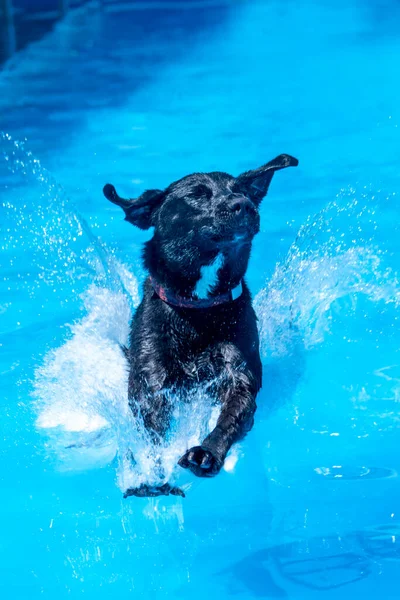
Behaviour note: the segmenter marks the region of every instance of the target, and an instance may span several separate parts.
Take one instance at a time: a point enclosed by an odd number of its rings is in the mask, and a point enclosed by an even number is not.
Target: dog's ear
[[[133,224],[142,229],[147,229],[152,226],[152,218],[154,210],[160,206],[165,196],[164,192],[160,190],[151,190],[145,191],[142,195],[135,199],[122,199],[117,193],[113,185],[107,183],[102,190],[106,198],[123,209],[125,213],[125,220]]]
[[[290,155],[282,154],[258,169],[246,172],[237,177],[233,187],[233,191],[241,192],[247,195],[258,205],[267,193],[271,181],[275,171],[291,166],[298,166],[298,160]]]

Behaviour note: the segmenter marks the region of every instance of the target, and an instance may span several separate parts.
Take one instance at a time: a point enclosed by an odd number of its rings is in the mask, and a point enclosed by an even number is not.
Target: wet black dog
[[[250,255],[252,239],[259,230],[260,220],[258,209],[276,170],[299,164],[296,159],[287,155],[281,155],[259,169],[247,172],[235,178],[225,173],[192,174],[172,184],[165,190],[148,190],[136,199],[126,200],[119,197],[114,187],[108,183],[104,188],[105,197],[125,210],[125,220],[142,229],[154,228],[154,235],[144,248],[144,265],[150,275],[144,286],[144,296],[132,322],[130,345],[127,354],[130,365],[129,394],[133,411],[139,406],[146,427],[156,441],[168,431],[172,407],[165,391],[174,388],[189,388],[205,381],[212,381],[213,393],[221,402],[221,411],[216,427],[200,445],[189,449],[179,461],[181,467],[190,469],[196,476],[209,477],[218,473],[231,446],[252,428],[256,407],[256,396],[261,386],[262,374],[256,318],[244,279]],[[137,496],[178,493],[177,489],[165,484],[158,489],[143,487],[126,492]]]

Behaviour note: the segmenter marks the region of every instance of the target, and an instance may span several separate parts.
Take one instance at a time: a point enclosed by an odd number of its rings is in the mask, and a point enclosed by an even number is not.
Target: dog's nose
[[[239,217],[243,217],[251,214],[255,214],[256,210],[252,202],[247,198],[243,196],[239,196],[241,197],[236,197],[231,200],[229,204],[229,209],[235,216]]]

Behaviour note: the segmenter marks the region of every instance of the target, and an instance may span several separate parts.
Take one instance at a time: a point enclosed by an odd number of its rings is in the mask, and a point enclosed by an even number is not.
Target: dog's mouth
[[[236,234],[226,237],[219,237],[217,236],[213,237],[213,241],[220,247],[233,246],[239,246],[243,245],[250,244],[252,240],[252,236],[245,234]]]
[[[245,230],[244,228],[233,231],[210,232],[209,236],[209,240],[219,247],[222,247],[234,245],[244,245],[252,243],[253,238],[257,231],[250,231],[246,228]]]

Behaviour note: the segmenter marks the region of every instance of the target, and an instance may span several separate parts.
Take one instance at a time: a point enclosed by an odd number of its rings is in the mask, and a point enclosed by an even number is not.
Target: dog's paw
[[[184,498],[185,494],[183,490],[177,487],[172,487],[167,482],[161,486],[154,486],[146,484],[142,484],[136,488],[130,488],[126,490],[123,496],[125,499],[131,496],[142,497],[155,497],[163,495],[167,496],[170,495],[179,496]]]
[[[197,477],[211,477],[216,475],[222,467],[223,461],[219,460],[209,451],[200,446],[195,446],[188,450],[181,458],[178,463],[182,468],[186,468],[193,472]]]

